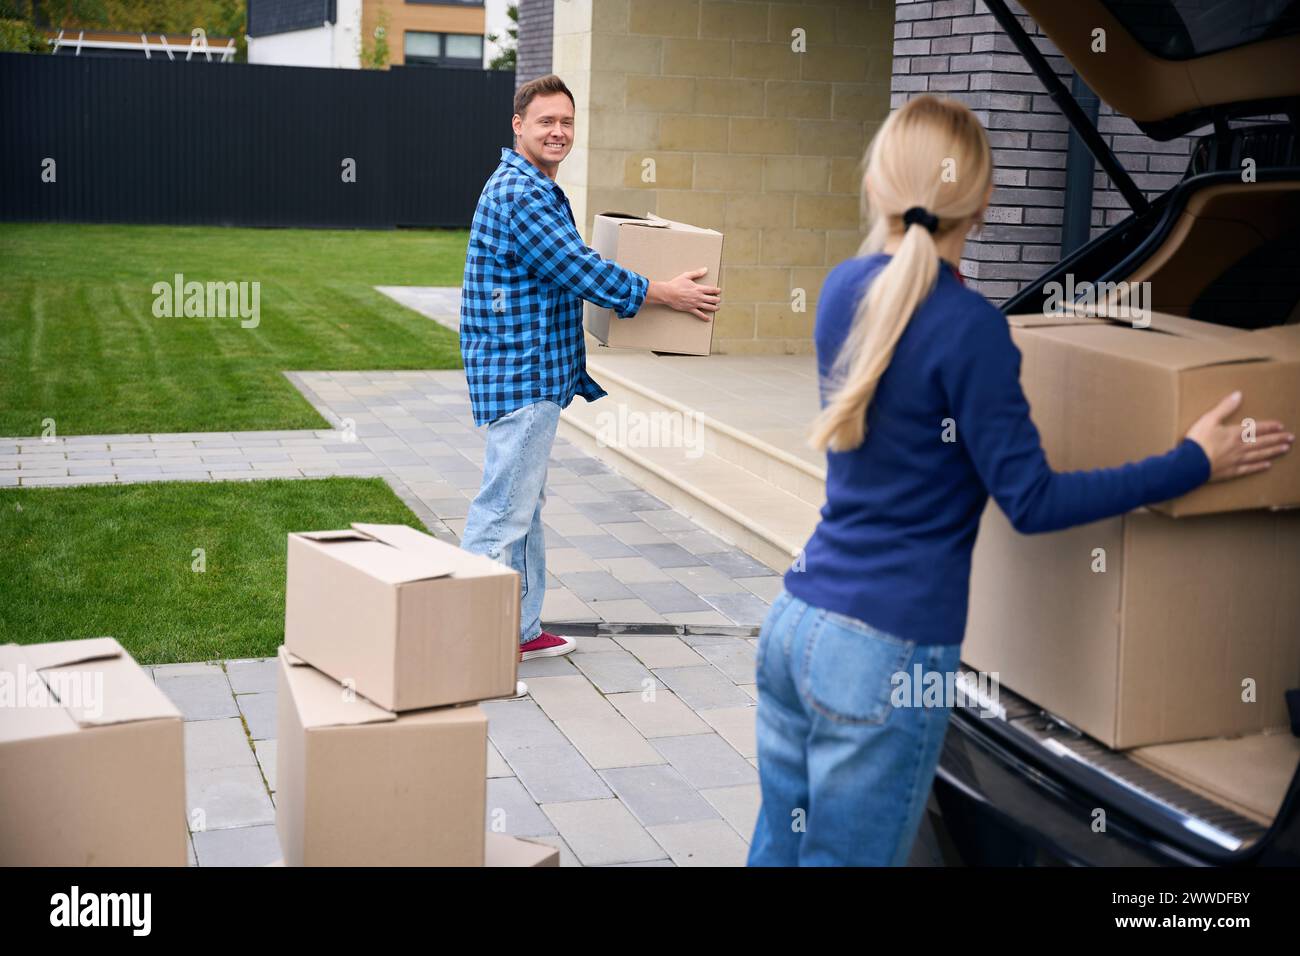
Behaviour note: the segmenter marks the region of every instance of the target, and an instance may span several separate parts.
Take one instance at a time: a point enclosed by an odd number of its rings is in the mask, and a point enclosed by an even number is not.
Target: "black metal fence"
[[[469,226],[482,185],[498,163],[501,147],[511,145],[513,72],[400,67],[382,71],[78,57],[0,53],[0,220],[367,228]]]

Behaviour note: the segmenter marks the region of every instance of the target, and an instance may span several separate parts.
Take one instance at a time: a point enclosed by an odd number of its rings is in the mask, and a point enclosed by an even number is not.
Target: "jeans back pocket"
[[[809,706],[829,719],[842,723],[877,725],[885,723],[890,713],[894,675],[904,672],[916,649],[915,642],[894,637],[845,616],[821,610],[804,647],[802,672],[799,678],[800,691]]]

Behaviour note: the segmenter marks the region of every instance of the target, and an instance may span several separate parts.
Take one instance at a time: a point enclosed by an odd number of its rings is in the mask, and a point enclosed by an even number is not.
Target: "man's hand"
[[[646,304],[664,304],[675,310],[691,314],[703,321],[710,321],[712,317],[709,313],[715,312],[719,306],[721,288],[697,284],[695,280],[705,275],[708,270],[703,267],[683,273],[668,281],[650,280],[646,300]]]

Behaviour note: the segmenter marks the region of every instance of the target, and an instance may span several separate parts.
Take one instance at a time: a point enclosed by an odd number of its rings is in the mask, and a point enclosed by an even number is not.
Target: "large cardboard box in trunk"
[[[696,280],[701,284],[719,286],[723,233],[649,215],[644,217],[618,212],[603,212],[594,218],[591,246],[600,255],[653,280],[667,281],[684,272],[706,266],[708,273]],[[645,305],[632,317],[620,318],[612,311],[587,302],[585,306],[586,329],[604,345],[616,348],[639,349],[670,353],[709,355],[713,334],[713,323],[662,305]]]
[[[1059,471],[1110,467],[1170,450],[1180,442],[1193,422],[1230,392],[1241,389],[1244,401],[1234,421],[1278,419],[1292,429],[1300,428],[1300,325],[1248,332],[1153,312],[1146,327],[1084,316],[1032,314],[1008,316],[1013,339],[1023,355],[1021,380],[1050,465]],[[1300,505],[1300,453],[1291,453],[1274,462],[1272,469],[1237,480],[1204,485],[1185,496],[1152,507],[1173,516]]]
[[[519,652],[519,577],[511,568],[452,546],[404,525],[354,524],[350,530],[290,534],[288,541],[285,642],[291,652],[385,709],[404,711],[500,697],[514,693]]]
[[[477,705],[438,708],[398,714],[379,707],[297,658],[282,646],[279,651],[276,825],[285,866],[482,866],[484,859],[487,717]]]
[[[1001,686],[1022,695],[1114,749],[1259,731],[1288,726],[1284,693],[1300,681],[1300,511],[1260,511],[1176,519],[1145,510],[1059,532],[1029,536],[1017,533],[993,503],[985,511],[974,551],[968,620],[961,658],[977,670],[998,673]],[[1242,700],[1248,688],[1253,688],[1254,702]]]
[[[22,646],[10,644],[0,648],[0,866],[186,866],[188,845],[182,715],[114,638],[98,638]]]

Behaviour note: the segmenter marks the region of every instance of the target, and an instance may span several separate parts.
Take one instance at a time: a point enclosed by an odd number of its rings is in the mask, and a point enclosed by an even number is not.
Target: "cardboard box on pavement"
[[[1150,313],[1148,327],[1134,327],[1133,320],[1115,321],[1082,315],[1009,315],[1013,339],[1023,355],[1021,380],[1050,465],[1058,471],[1113,467],[1176,447],[1194,421],[1234,390],[1243,391],[1243,402],[1235,421],[1278,419],[1292,429],[1300,429],[1300,325],[1243,331],[1160,313]],[[1167,515],[1180,516],[1253,509],[1300,506],[1300,453],[1292,452],[1276,462],[1270,470],[1228,482],[1209,483],[1179,498],[1151,506]]]
[[[1001,686],[1025,697],[1111,747],[1116,749],[1285,728],[1289,722],[1284,693],[1300,681],[1300,511],[1256,511],[1175,519],[1146,510],[1053,533],[1025,535],[1016,532],[994,503],[984,512],[973,555],[969,613],[961,659],[979,671],[998,672]]]
[[[285,866],[482,866],[484,859],[487,717],[478,705],[438,708],[398,714],[381,708],[296,657],[282,646],[278,656],[278,719],[276,825]]]
[[[723,233],[665,219],[649,213],[644,217],[613,211],[597,214],[593,223],[591,247],[602,256],[652,280],[667,281],[686,271],[706,267],[709,271],[696,282],[719,287]],[[645,305],[633,316],[621,319],[612,311],[587,302],[585,306],[585,327],[600,343],[613,348],[640,349],[683,354],[706,355],[710,353],[714,323],[661,305]]]
[[[519,577],[511,568],[443,542],[405,525],[354,524],[350,530],[290,534],[288,541],[285,640],[289,651],[386,710],[405,711],[501,697],[514,692],[519,651]]]
[[[143,669],[110,637],[39,644],[0,646],[0,844],[0,866],[186,866],[188,844],[182,715]]]

